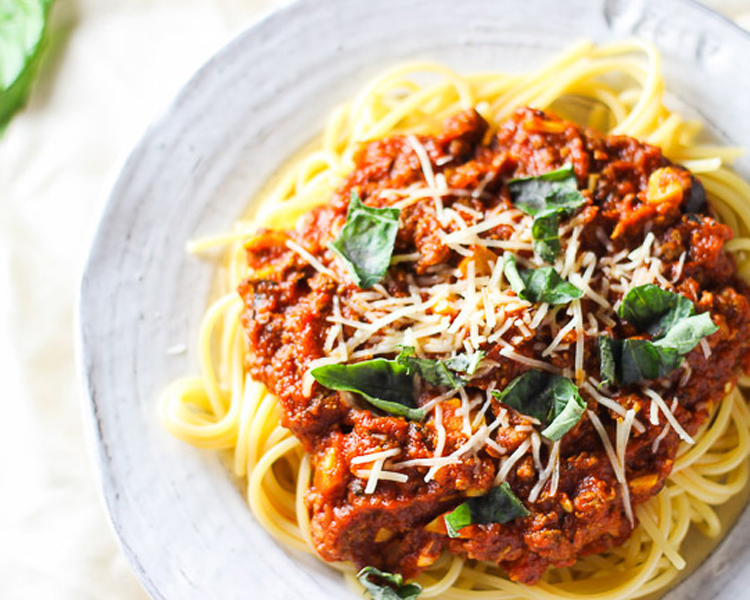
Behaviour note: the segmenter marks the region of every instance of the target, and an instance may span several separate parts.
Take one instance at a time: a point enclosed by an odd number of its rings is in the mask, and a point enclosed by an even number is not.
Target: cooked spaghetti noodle
[[[226,247],[220,275],[222,296],[211,305],[204,318],[199,339],[201,377],[178,380],[168,387],[160,401],[161,420],[172,434],[198,447],[232,451],[234,473],[247,481],[247,499],[256,518],[282,545],[314,554],[304,496],[311,480],[311,465],[298,440],[281,423],[277,399],[245,372],[245,344],[240,323],[243,304],[235,289],[247,275],[244,244],[260,227],[291,228],[299,216],[329,199],[344,177],[354,169],[354,157],[362,142],[394,135],[435,133],[446,118],[473,107],[493,126],[508,117],[520,105],[546,110],[602,132],[630,135],[660,147],[667,158],[700,175],[714,211],[736,234],[724,247],[733,253],[740,278],[750,278],[750,186],[723,165],[742,154],[737,150],[698,142],[701,125],[667,109],[663,102],[664,88],[658,52],[646,43],[633,42],[597,47],[581,42],[543,68],[530,74],[482,73],[462,76],[439,64],[415,63],[392,70],[373,81],[351,102],[335,109],[320,139],[286,170],[285,174],[254,204],[254,214],[227,234],[192,242],[188,249],[195,253]],[[663,491],[634,510],[639,524],[625,543],[598,554],[580,558],[572,567],[549,568],[535,587],[510,581],[496,565],[444,554],[417,579],[424,587],[421,598],[558,600],[583,597],[592,600],[626,600],[665,590],[686,566],[679,547],[693,525],[713,539],[725,531],[714,509],[741,491],[747,482],[750,450],[750,415],[742,394],[736,388],[729,391],[712,418],[698,432],[695,445],[683,444]],[[336,563],[347,578],[356,586],[354,565]],[[317,270],[327,269],[311,256],[304,256]],[[304,255],[303,247],[290,248]]]

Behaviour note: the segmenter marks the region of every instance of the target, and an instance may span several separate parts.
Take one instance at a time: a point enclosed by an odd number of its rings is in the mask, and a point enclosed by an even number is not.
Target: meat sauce
[[[351,190],[356,190],[367,205],[381,207],[394,202],[383,190],[404,188],[425,181],[421,164],[406,137],[393,137],[364,144],[355,158],[356,167],[330,201],[302,218],[293,232],[262,231],[246,244],[251,275],[238,289],[246,305],[242,320],[248,343],[247,365],[253,378],[265,384],[280,402],[283,424],[299,438],[312,459],[314,477],[306,497],[313,541],[323,559],[372,566],[411,577],[434,562],[443,551],[499,564],[512,580],[534,585],[549,566],[570,566],[578,557],[604,551],[625,541],[634,529],[625,512],[621,489],[599,436],[586,415],[561,441],[559,484],[552,494],[549,481],[533,503],[527,499],[540,474],[529,451],[505,478],[531,514],[503,524],[476,524],[463,528],[457,538],[448,538],[442,517],[470,497],[486,494],[494,485],[501,457],[488,446],[454,464],[441,468],[425,483],[426,467],[403,467],[407,482],[380,480],[374,493],[365,493],[366,478],[359,477],[351,459],[387,448],[400,448],[399,461],[432,457],[439,440],[433,412],[421,423],[383,414],[354,396],[328,390],[317,384],[307,391],[302,380],[312,361],[323,357],[335,297],[345,318],[358,316],[348,302],[357,289],[327,246],[344,226]],[[464,215],[470,225],[492,210],[511,206],[507,182],[513,178],[542,174],[572,163],[586,205],[576,212],[583,225],[580,250],[604,256],[639,247],[648,232],[653,233],[664,276],[720,328],[706,340],[711,358],[700,345],[685,358],[692,372],[687,385],[680,385],[686,370],[678,369],[659,383],[672,390],[674,416],[688,433],[695,433],[750,361],[750,291],[737,278],[732,257],[722,248],[733,232],[710,216],[702,184],[685,169],[671,164],[657,148],[626,136],[605,136],[533,109],[520,109],[493,132],[476,111],[465,111],[448,120],[439,136],[420,136],[436,174],[441,173],[450,189],[484,191],[460,200],[474,212]],[[679,441],[675,430],[650,424],[647,414],[650,402],[637,387],[619,388],[613,400],[638,414],[643,431],[633,430],[626,451],[626,472],[633,508],[661,491],[674,463]],[[418,261],[392,265],[383,284],[392,295],[405,295],[409,277],[444,263],[460,269],[467,259],[447,246],[438,232],[452,230],[438,221],[431,197],[402,209],[395,254],[418,254]],[[485,389],[492,383],[500,390],[530,367],[502,355],[500,343],[482,346],[495,367],[470,382],[469,389]],[[441,404],[446,456],[466,441],[459,401],[450,399]],[[523,417],[511,411],[508,424],[496,430],[495,441],[512,453],[527,438]],[[340,276],[340,283],[318,271],[285,245],[291,238]],[[623,417],[600,406],[582,389],[581,393],[613,440],[616,421]],[[596,339],[585,338],[585,373],[598,376],[599,363]],[[473,255],[478,270],[498,260],[498,254],[482,246]],[[516,346],[516,353],[537,358],[538,335]],[[416,403],[421,406],[446,391],[422,385]],[[630,326],[619,321],[608,332],[618,338],[636,335]],[[500,240],[508,238],[507,226],[499,226],[486,234]],[[556,358],[560,367],[572,365],[572,350]],[[441,201],[448,208],[457,198],[446,195]],[[501,407],[494,399],[489,413],[497,414]],[[612,292],[609,299],[614,305],[620,295]]]

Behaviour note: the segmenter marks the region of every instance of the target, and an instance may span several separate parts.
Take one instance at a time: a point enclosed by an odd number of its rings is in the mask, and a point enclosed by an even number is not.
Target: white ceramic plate
[[[88,398],[86,407],[104,494],[117,535],[132,566],[153,599],[192,600],[267,598],[353,599],[338,575],[315,560],[286,553],[258,526],[215,452],[197,450],[170,437],[159,425],[154,411],[158,392],[173,378],[197,371],[195,336],[209,294],[214,264],[186,256],[183,249],[189,238],[224,230],[247,209],[248,200],[287,158],[319,132],[329,111],[382,69],[407,59],[435,59],[462,70],[496,69],[518,71],[536,66],[573,41],[583,38],[604,41],[637,35],[655,42],[662,52],[669,89],[732,142],[750,148],[750,68],[750,38],[726,20],[689,1],[561,0],[399,0],[374,2],[302,0],[251,28],[212,59],[185,87],[163,118],[150,129],[129,159],[112,194],[95,241],[83,281],[80,305],[81,362]],[[669,599],[745,599],[750,578],[750,511],[746,513],[710,559],[685,583],[671,593]],[[188,344],[188,354],[174,356],[166,351],[176,344]],[[747,177],[749,162],[738,165]]]

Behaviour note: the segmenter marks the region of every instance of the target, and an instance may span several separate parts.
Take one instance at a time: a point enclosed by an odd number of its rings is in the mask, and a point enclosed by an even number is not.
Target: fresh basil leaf
[[[525,279],[521,277],[521,271],[524,270],[518,268],[515,256],[510,253],[506,253],[504,257],[503,266],[503,272],[508,281],[513,291],[520,297],[527,299],[521,296],[521,294],[526,294],[527,283]]]
[[[467,501],[470,506],[472,517],[475,523],[505,523],[519,517],[529,516],[531,514],[520,500],[514,493],[508,483],[505,482],[499,486],[491,489],[487,495],[471,498]]]
[[[460,536],[459,531],[463,528],[473,523],[471,516],[471,510],[469,502],[466,501],[444,517],[444,521],[447,533],[450,538],[455,538]]]
[[[554,404],[547,427],[541,431],[541,435],[552,441],[558,441],[578,424],[587,408],[586,403],[580,395],[576,386],[569,379],[561,378],[562,382],[557,383]]]
[[[684,355],[692,351],[703,338],[718,331],[718,327],[713,322],[709,313],[702,313],[681,320],[673,325],[666,334],[665,336],[657,340],[654,345],[660,348],[675,349],[679,355]]]
[[[665,290],[653,284],[645,284],[633,288],[626,293],[618,309],[618,315],[633,325],[642,333],[647,333],[655,337],[662,336],[671,329],[677,323],[695,313],[695,309],[693,303],[683,295]]]
[[[683,361],[682,357],[694,349],[703,338],[719,330],[708,313],[696,315],[693,303],[682,295],[664,290],[652,284],[646,284],[631,289],[623,298],[617,313],[641,332],[651,334],[654,339],[648,340],[632,338],[620,340],[604,337],[599,339],[600,363],[600,373],[603,383],[616,383],[626,385],[664,377],[680,366]]]
[[[559,233],[559,221],[561,217],[571,213],[585,203],[585,199],[577,188],[577,181],[572,164],[567,164],[560,168],[542,175],[511,180],[508,185],[512,201],[517,207],[533,217],[532,232],[535,253],[544,261],[550,263],[554,262],[560,250]]]
[[[499,401],[511,407],[520,413],[534,418],[544,423],[547,419],[555,400],[550,394],[550,385],[552,374],[536,369],[531,369],[515,379],[501,391],[493,390],[492,394]]]
[[[400,209],[391,208],[374,208],[364,205],[356,191],[352,189],[346,223],[337,239],[329,244],[329,248],[335,252],[343,261],[357,286],[363,289],[369,288],[382,280],[389,266],[398,230]]]
[[[629,385],[643,381],[657,379],[666,376],[682,364],[682,357],[675,348],[657,346],[654,342],[648,340],[632,338],[617,340],[604,336],[599,338],[600,362],[600,373],[603,383],[616,383],[620,385]]]
[[[482,360],[486,354],[484,351],[479,350],[470,355],[466,354],[459,354],[444,361],[448,368],[455,372],[463,372],[470,376],[474,374]]]
[[[626,384],[641,380],[659,379],[679,367],[682,363],[682,358],[674,348],[660,348],[650,341],[639,339],[628,339],[623,341],[621,352],[621,362],[622,382]]]
[[[548,439],[556,441],[573,428],[580,420],[586,408],[586,403],[579,394],[578,389],[572,381],[564,377],[544,371],[532,369],[513,380],[502,392],[492,391],[493,396],[503,403],[520,413],[538,419],[545,428],[541,434]]]
[[[335,364],[316,367],[310,372],[316,381],[328,389],[358,393],[371,404],[387,413],[418,421],[424,419],[425,411],[416,407],[413,396],[413,378],[406,367],[394,361],[383,359],[374,359],[352,364]]]
[[[23,106],[27,98],[38,67],[39,60],[44,44],[48,12],[52,0],[0,0],[0,132],[4,128],[14,113]]]
[[[557,257],[560,249],[559,230],[559,213],[555,210],[551,211],[546,211],[537,215],[532,224],[532,236],[534,241],[533,245],[534,251],[542,260],[548,263],[553,263]]]
[[[583,296],[583,292],[572,284],[562,279],[554,269],[550,266],[537,269],[528,269],[518,268],[515,257],[511,253],[506,253],[503,266],[504,272],[514,292],[521,298],[530,302],[539,303],[548,303],[554,305],[566,304],[572,300],[579,299]]]
[[[531,216],[550,208],[559,208],[567,210],[573,210],[582,204],[584,200],[577,188],[577,181],[572,164],[568,163],[559,169],[540,175],[514,179],[509,182],[508,186],[514,204]]]
[[[465,386],[468,382],[455,374],[459,372],[463,372],[470,376],[473,375],[485,354],[483,351],[478,351],[471,355],[460,354],[445,360],[426,359],[415,357],[415,348],[408,346],[402,346],[396,361],[409,369],[409,372],[417,374],[430,384],[447,386],[453,389]]]
[[[357,574],[357,578],[362,586],[368,591],[373,600],[415,600],[421,594],[423,587],[417,583],[404,584],[403,577],[399,574],[394,574],[381,571],[374,567],[369,566],[364,568]]]
[[[621,361],[621,346],[618,341],[608,336],[602,336],[598,338],[598,343],[600,359],[600,375],[601,381],[600,386],[611,383],[616,383],[621,380],[618,374],[618,366]]]
[[[399,354],[396,358],[397,362],[407,368],[408,372],[417,374],[430,384],[446,386],[452,389],[456,389],[465,386],[467,381],[460,377],[456,376],[452,370],[447,366],[446,362],[440,360],[426,359],[415,357],[415,348],[408,346],[403,346]]]
[[[509,484],[506,482],[492,489],[486,495],[472,498],[461,504],[453,511],[444,517],[448,535],[453,538],[458,537],[460,529],[472,524],[505,523],[517,518],[531,515],[522,502],[513,492]]]

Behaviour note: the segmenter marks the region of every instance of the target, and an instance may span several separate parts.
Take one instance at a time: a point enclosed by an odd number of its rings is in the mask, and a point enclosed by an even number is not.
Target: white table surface
[[[158,117],[187,78],[220,47],[266,12],[285,4],[289,0],[56,0],[51,19],[53,42],[27,108],[15,117],[0,141],[0,378],[4,386],[0,402],[0,598],[11,600],[148,600],[119,551],[105,514],[84,442],[74,344],[75,300],[86,252],[101,210],[122,163],[149,123]],[[714,0],[706,3],[750,28],[750,0]]]

